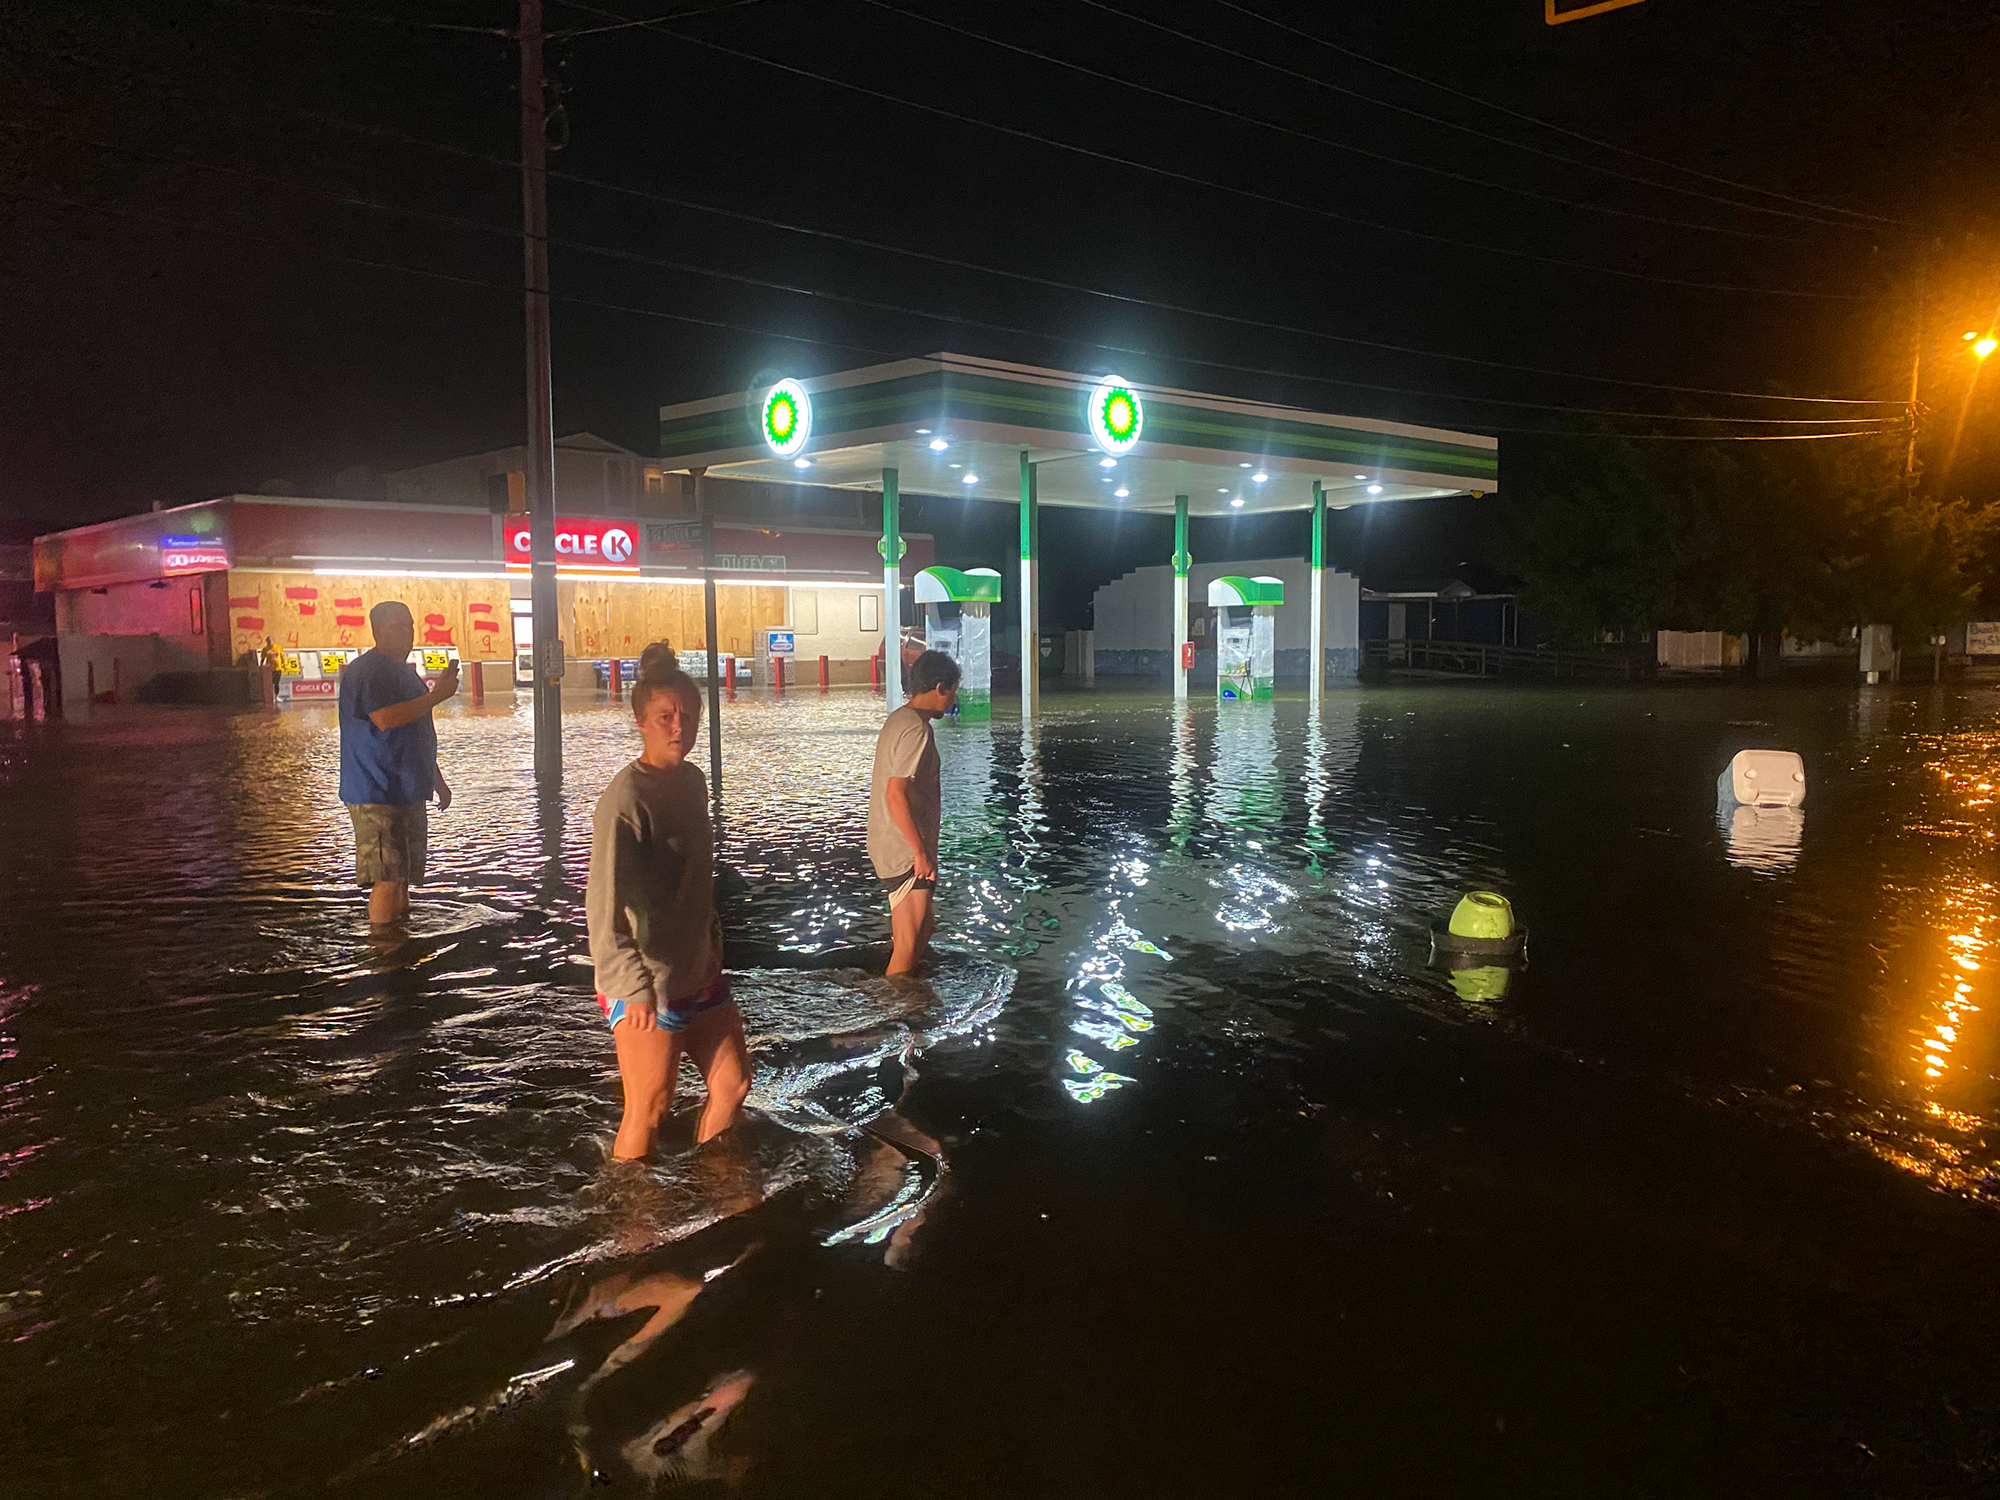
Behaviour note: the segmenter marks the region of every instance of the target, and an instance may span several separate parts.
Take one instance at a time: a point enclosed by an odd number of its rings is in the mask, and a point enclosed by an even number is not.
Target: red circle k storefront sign
[[[554,541],[558,571],[577,568],[583,570],[639,572],[637,524],[628,520],[602,520],[557,518]],[[517,515],[505,519],[505,562],[511,568],[527,568],[531,561],[529,525]]]

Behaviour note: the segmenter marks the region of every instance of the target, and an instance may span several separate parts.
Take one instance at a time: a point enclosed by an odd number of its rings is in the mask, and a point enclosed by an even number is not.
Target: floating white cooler
[[[1802,758],[1794,752],[1772,750],[1745,750],[1737,753],[1717,779],[1719,801],[1755,807],[1797,807],[1803,804],[1807,792]]]

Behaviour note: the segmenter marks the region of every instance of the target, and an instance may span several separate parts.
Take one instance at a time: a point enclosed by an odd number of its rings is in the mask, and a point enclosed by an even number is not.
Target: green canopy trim
[[[915,580],[915,599],[917,603],[970,602],[998,603],[1002,596],[1002,575],[994,569],[978,568],[964,571],[942,566],[932,566],[918,571]]]
[[[1283,582],[1275,577],[1246,578],[1227,574],[1214,580],[1208,586],[1207,601],[1210,606],[1240,606],[1279,605],[1283,603]]]

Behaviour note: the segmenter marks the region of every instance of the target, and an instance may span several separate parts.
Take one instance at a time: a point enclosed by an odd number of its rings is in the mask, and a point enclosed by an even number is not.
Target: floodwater
[[[728,705],[726,854],[751,887],[726,915],[759,1068],[750,1127],[642,1173],[607,1173],[616,1067],[591,996],[580,901],[592,798],[635,744],[617,708],[570,711],[568,797],[536,804],[525,707],[442,714],[439,752],[459,800],[433,819],[432,875],[407,942],[371,944],[354,887],[329,714],[148,710],[0,737],[0,1494],[32,1496],[558,1496],[732,1487],[740,1495],[1984,1496],[2000,1488],[2000,1098],[1996,1098],[2000,690],[1508,686],[1376,687],[1218,710],[1145,695],[1052,696],[1043,725],[939,726],[946,787],[940,938],[954,950],[931,984],[899,988],[838,965],[887,931],[860,849],[877,699],[855,692]],[[1525,968],[1435,968],[1427,930],[1469,886],[1503,891],[1532,931]],[[1718,817],[1716,772],[1751,745],[1799,750],[1811,784],[1803,817]]]

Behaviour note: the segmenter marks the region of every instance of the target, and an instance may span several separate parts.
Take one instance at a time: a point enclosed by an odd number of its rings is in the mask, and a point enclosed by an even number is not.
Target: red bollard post
[[[611,700],[616,703],[622,699],[622,661],[614,657],[610,663],[609,686]]]
[[[771,657],[773,679],[773,686],[775,695],[782,696],[785,689],[785,659],[781,657]]]
[[[474,707],[483,706],[485,700],[483,680],[484,663],[479,661],[467,663],[471,674],[471,701]]]
[[[728,701],[734,701],[736,696],[736,684],[735,657],[731,655],[724,658],[724,668],[726,694]]]
[[[828,691],[830,682],[829,669],[829,658],[823,654],[819,658],[819,683],[820,689],[823,694]]]
[[[870,656],[871,691],[881,691],[882,677],[881,672],[882,658],[878,656]]]

